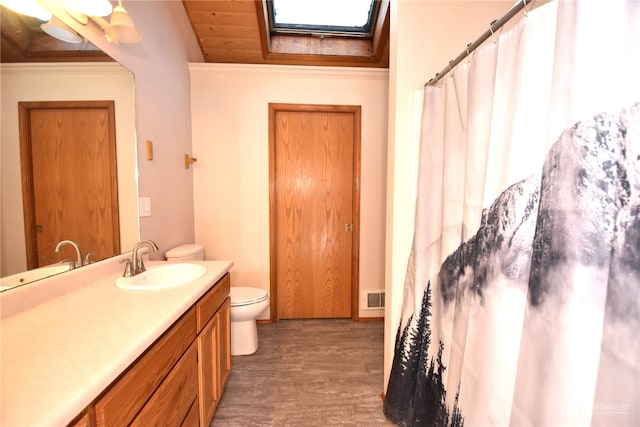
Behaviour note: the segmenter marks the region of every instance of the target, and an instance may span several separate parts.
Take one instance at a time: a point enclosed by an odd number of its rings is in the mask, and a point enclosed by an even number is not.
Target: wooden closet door
[[[275,264],[277,280],[277,317],[282,319],[293,318],[347,318],[352,316],[352,292],[353,284],[354,204],[354,160],[358,121],[353,111],[342,111],[338,108],[317,111],[310,107],[310,110],[294,111],[276,111],[273,115],[274,139],[275,203],[276,247]]]

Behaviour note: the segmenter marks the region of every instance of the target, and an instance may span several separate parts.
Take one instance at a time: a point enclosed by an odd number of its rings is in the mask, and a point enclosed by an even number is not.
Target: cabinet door
[[[231,371],[231,334],[230,311],[230,301],[229,297],[221,307],[216,315],[218,318],[218,342],[217,349],[219,362],[219,372],[217,380],[217,386],[219,394],[221,397]]]
[[[196,345],[192,345],[173,368],[134,420],[131,426],[181,426],[184,420],[188,415],[193,404],[197,400],[198,382]]]
[[[219,399],[217,383],[218,369],[218,355],[216,350],[219,332],[218,317],[214,316],[204,327],[200,333],[197,340],[198,352],[199,392],[200,427],[209,426]]]

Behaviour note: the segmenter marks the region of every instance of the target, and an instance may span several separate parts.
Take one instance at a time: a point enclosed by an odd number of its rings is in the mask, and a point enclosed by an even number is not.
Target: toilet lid
[[[177,258],[184,257],[192,255],[197,254],[203,251],[203,246],[199,244],[183,244],[167,251],[164,255],[168,258]]]
[[[232,286],[230,289],[231,306],[239,306],[252,304],[264,301],[269,297],[266,290],[259,288],[250,287]]]

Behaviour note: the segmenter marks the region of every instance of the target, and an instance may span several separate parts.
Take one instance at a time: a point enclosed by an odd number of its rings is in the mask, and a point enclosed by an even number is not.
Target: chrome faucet
[[[62,240],[56,245],[55,252],[59,253],[64,245],[68,244],[73,246],[76,252],[76,262],[70,262],[71,269],[77,268],[82,266],[83,264],[82,254],[80,248],[78,244],[71,240]]]
[[[92,256],[97,255],[97,252],[95,251],[91,252],[89,252],[85,257],[83,266],[84,265],[88,265],[92,263],[93,262],[91,259]]]
[[[150,247],[154,251],[158,251],[159,249],[155,242],[148,240],[140,240],[135,246],[132,252],[132,256],[131,260],[125,260],[125,271],[123,275],[125,277],[129,277],[134,276],[141,273],[145,271],[145,267],[143,261],[143,254],[137,255],[141,247],[146,246]]]

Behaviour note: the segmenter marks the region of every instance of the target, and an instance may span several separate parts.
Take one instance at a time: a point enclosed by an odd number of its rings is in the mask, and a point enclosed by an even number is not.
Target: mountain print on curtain
[[[402,426],[462,426],[472,410],[479,411],[491,405],[495,396],[470,390],[464,395],[465,370],[456,389],[447,391],[443,377],[448,362],[442,360],[443,342],[431,343],[431,321],[432,292],[435,286],[444,309],[464,310],[472,301],[485,310],[489,299],[505,289],[496,282],[505,282],[526,301],[525,314],[514,321],[522,323],[522,338],[516,345],[517,369],[509,375],[515,376],[510,424],[535,424],[555,417],[552,411],[567,410],[548,405],[556,393],[571,393],[576,388],[585,389],[593,407],[582,408],[579,401],[569,410],[588,411],[593,423],[617,424],[616,414],[626,415],[626,419],[638,420],[640,345],[636,336],[640,326],[640,103],[618,114],[602,113],[566,129],[548,152],[541,173],[509,186],[483,213],[478,232],[448,256],[426,285],[421,310],[399,327],[395,345],[395,354],[384,404],[384,412],[389,419]],[[580,332],[594,336],[597,347],[571,348],[584,343],[578,339],[572,342],[572,336],[555,337],[548,324],[575,316],[579,311],[596,326]],[[567,379],[554,374],[564,369],[571,370],[577,365],[585,372],[579,372],[583,384],[563,384]],[[465,353],[463,358],[473,358],[475,354]],[[495,356],[499,357],[501,349],[495,349]]]

